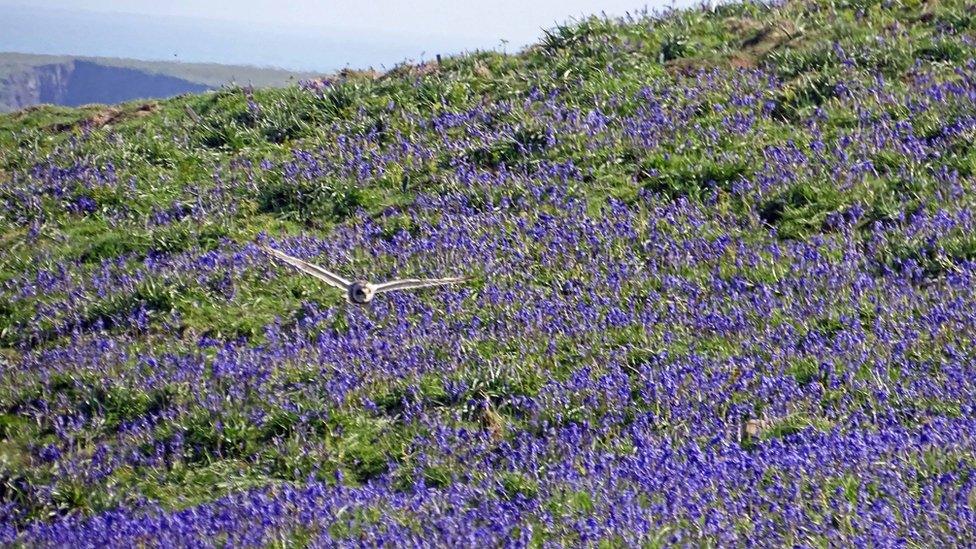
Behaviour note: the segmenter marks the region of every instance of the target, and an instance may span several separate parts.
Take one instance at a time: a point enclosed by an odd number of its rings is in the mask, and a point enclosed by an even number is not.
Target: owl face
[[[369,303],[374,296],[374,290],[370,284],[364,281],[355,281],[350,287],[348,293],[348,300],[354,303],[361,304]]]

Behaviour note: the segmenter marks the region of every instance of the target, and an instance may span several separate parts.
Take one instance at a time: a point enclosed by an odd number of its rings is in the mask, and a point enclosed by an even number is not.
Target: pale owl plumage
[[[456,277],[433,279],[402,279],[379,283],[372,283],[361,280],[351,281],[326,269],[267,246],[261,245],[261,249],[266,253],[279,260],[338,289],[345,291],[347,300],[351,303],[360,304],[369,303],[377,294],[387,292],[399,290],[406,290],[452,284],[466,281],[467,277]]]

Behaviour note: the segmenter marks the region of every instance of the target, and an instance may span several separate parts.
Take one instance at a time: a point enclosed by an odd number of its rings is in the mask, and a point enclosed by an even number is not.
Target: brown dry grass
[[[149,102],[137,106],[133,108],[122,109],[117,107],[106,107],[99,110],[93,114],[76,122],[57,124],[51,127],[54,131],[59,132],[71,131],[81,127],[93,129],[98,129],[114,125],[126,120],[137,118],[142,118],[150,115],[157,111],[159,107],[157,102]]]

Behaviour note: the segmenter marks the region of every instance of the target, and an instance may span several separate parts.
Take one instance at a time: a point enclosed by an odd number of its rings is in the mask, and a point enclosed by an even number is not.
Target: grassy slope
[[[629,96],[651,81],[682,82],[683,74],[698,68],[766,66],[789,84],[773,98],[780,117],[766,131],[766,142],[729,144],[729,150],[811,139],[804,128],[794,122],[817,107],[827,108],[834,131],[854,116],[830,100],[837,82],[870,82],[875,71],[893,78],[905,74],[918,57],[952,75],[952,65],[972,55],[960,38],[940,35],[936,29],[945,24],[972,36],[976,18],[961,0],[928,3],[905,1],[886,7],[868,0],[834,2],[792,3],[773,9],[752,5],[722,6],[713,14],[689,11],[650,22],[619,23],[595,18],[547,33],[540,44],[518,55],[476,53],[444,60],[439,67],[402,67],[378,79],[353,74],[341,79],[320,99],[295,88],[262,90],[254,94],[263,109],[260,116],[250,116],[244,91],[233,89],[163,101],[149,116],[135,116],[137,104],[121,106],[124,113],[111,127],[95,128],[72,154],[99,165],[114,163],[121,178],[136,177],[136,195],[115,197],[130,209],[129,221],[110,223],[108,214],[77,219],[56,213],[45,217],[37,243],[26,244],[24,224],[0,218],[0,243],[6,250],[0,262],[0,282],[62,260],[78,261],[79,269],[94,269],[100,261],[121,255],[215,247],[222,237],[243,243],[262,231],[324,234],[357,206],[373,212],[411,200],[412,193],[445,184],[437,175],[447,158],[412,167],[363,189],[332,181],[302,196],[254,196],[247,208],[207,225],[177,224],[158,229],[147,228],[143,221],[152,211],[195,200],[189,189],[207,190],[214,176],[236,160],[287,159],[293,150],[331,146],[336,131],[363,132],[371,128],[424,136],[411,119],[524,97],[533,87],[565,89],[564,99],[583,108],[628,109],[633,105],[607,105],[609,94]],[[668,195],[697,197],[703,181],[729,181],[746,168],[695,156],[635,158],[625,150],[578,151],[571,142],[541,154],[555,160],[569,158],[593,174],[586,196],[596,204],[611,196],[627,199],[635,192],[633,172],[655,168],[659,176],[647,184]],[[191,332],[259,338],[263,326],[277,316],[293,315],[302,295],[310,295],[313,285],[280,279],[270,288],[241,285],[242,302],[261,303],[244,316],[236,307],[207,307],[204,295],[193,292],[145,294],[180,312]],[[21,173],[86,130],[83,122],[98,110],[44,107],[0,117],[0,180]],[[775,197],[769,204],[729,205],[778,212],[768,218],[784,238],[803,238],[820,230],[826,215],[860,200],[887,216],[884,193],[868,188],[835,193],[825,182],[811,182],[790,196]],[[136,485],[168,506],[210,499],[214,493],[265,481],[247,476],[238,464],[228,460],[177,478],[118,478],[122,486]],[[23,343],[17,327],[30,311],[6,310],[0,316],[0,348],[13,355]],[[539,159],[502,149],[483,151],[487,162],[530,163]],[[860,65],[852,76],[832,54],[834,42],[857,55]],[[953,151],[959,173],[970,176],[975,169],[973,149]],[[874,38],[895,23],[906,31],[899,39],[882,43]],[[529,134],[537,130],[530,115],[515,109],[511,115],[521,120]],[[370,462],[369,449],[350,448],[356,463]],[[257,181],[259,187],[274,190],[274,179]],[[85,505],[98,509],[98,498],[92,496]],[[388,114],[391,101],[399,108],[399,115]],[[113,196],[100,196],[99,203],[112,204]],[[699,116],[706,121],[717,114],[703,111]],[[9,436],[31,436],[27,428]]]

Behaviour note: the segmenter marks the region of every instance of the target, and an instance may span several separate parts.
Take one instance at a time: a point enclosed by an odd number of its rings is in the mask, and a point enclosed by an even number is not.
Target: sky
[[[298,70],[331,71],[344,67],[388,69],[399,62],[480,49],[516,50],[538,40],[543,30],[576,17],[602,12],[613,15],[677,5],[689,5],[694,0],[495,0],[489,1],[377,0],[47,0],[0,0],[0,51],[101,56],[275,66]]]

